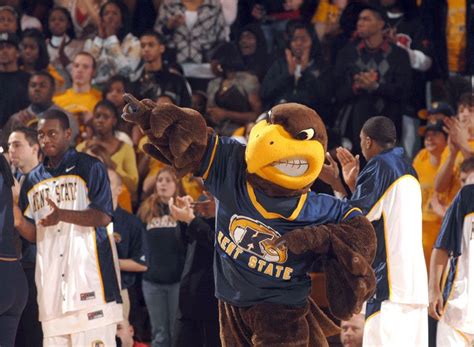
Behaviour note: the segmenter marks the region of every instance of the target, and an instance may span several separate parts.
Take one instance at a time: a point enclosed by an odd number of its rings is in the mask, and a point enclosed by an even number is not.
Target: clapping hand
[[[191,196],[188,195],[183,197],[177,197],[176,200],[174,198],[170,198],[168,204],[170,211],[172,217],[177,220],[189,224],[194,220],[195,216],[194,211],[192,207],[193,200]]]
[[[361,72],[359,73],[354,76],[354,81],[357,87],[357,88],[364,89],[368,91],[370,91],[375,90],[377,85],[378,75],[376,71],[375,70],[371,70],[366,72]]]
[[[342,168],[342,172],[344,180],[353,193],[355,190],[356,184],[356,180],[360,170],[360,166],[359,155],[354,156],[350,151],[342,147],[336,148],[336,154]]]
[[[339,178],[340,171],[338,166],[336,162],[332,157],[328,151],[326,154],[326,158],[329,163],[330,164],[323,164],[323,167],[319,176],[320,179],[324,182],[332,187],[334,187],[334,186],[336,182]]]
[[[455,152],[457,147],[458,150],[467,149],[469,150],[470,146],[469,145],[469,128],[462,123],[458,118],[452,117],[445,117],[443,121],[445,125],[444,130],[448,133],[449,137],[448,144],[451,150]]]
[[[61,213],[61,209],[59,209],[55,203],[48,197],[47,199],[46,197],[46,201],[52,210],[52,212],[47,216],[43,218],[39,221],[39,224],[44,227],[46,227],[56,225],[61,221],[61,216],[60,218]]]

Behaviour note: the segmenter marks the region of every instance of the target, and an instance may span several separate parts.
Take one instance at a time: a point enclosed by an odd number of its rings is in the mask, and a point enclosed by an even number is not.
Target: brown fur
[[[372,224],[364,217],[360,216],[338,224],[331,224],[316,226],[310,226],[287,233],[276,242],[285,242],[290,251],[297,254],[308,252],[323,257],[327,281],[327,294],[331,312],[340,319],[348,319],[352,314],[360,311],[362,303],[373,293],[375,286],[375,277],[370,265],[375,255],[376,239]],[[263,303],[244,308],[221,302],[219,304],[222,344],[227,347],[256,346],[299,346],[328,346],[325,337],[338,333],[338,329],[326,315],[309,298],[306,307],[298,308],[275,304]],[[182,175],[188,172],[196,172],[206,151],[210,135],[213,131],[206,128],[205,121],[198,112],[170,105],[157,105],[147,99],[141,102],[127,94],[124,98],[128,104],[122,117],[126,120],[137,123],[151,141],[144,148],[145,152],[163,162],[171,165]],[[321,142],[326,151],[327,137],[324,124],[315,111],[298,104],[282,104],[274,107],[269,114],[269,122],[282,125],[295,139],[302,130],[312,128],[315,132],[313,138]],[[248,182],[269,196],[296,196],[306,192],[308,188],[296,191],[285,189],[254,175],[248,175]]]
[[[352,314],[360,312],[362,305],[373,293],[375,289],[375,276],[371,264],[375,256],[376,244],[375,232],[370,222],[364,216],[358,216],[339,224],[331,224],[316,226],[308,226],[302,229],[296,229],[282,236],[278,241],[285,243],[289,250],[296,254],[310,252],[323,255],[327,282],[327,295],[332,314],[339,319],[349,319]]]
[[[314,137],[312,137],[323,145],[325,152],[327,149],[327,134],[325,125],[318,114],[313,110],[303,105],[295,103],[288,103],[275,106],[271,109],[270,122],[274,124],[279,124],[283,126],[287,132],[291,134],[296,139],[299,132],[303,130],[311,128],[315,131]]]
[[[326,347],[328,344],[325,337],[339,333],[339,329],[317,306],[310,297],[305,307],[293,307],[279,304],[265,303],[258,304],[248,307],[237,307],[219,300],[219,306],[220,336],[223,347],[242,347],[246,346],[265,347]]]

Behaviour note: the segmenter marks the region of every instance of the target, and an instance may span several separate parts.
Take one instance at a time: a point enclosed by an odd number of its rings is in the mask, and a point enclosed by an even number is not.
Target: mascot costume
[[[308,274],[315,260],[322,261],[327,280],[326,289],[331,312],[336,318],[347,319],[354,313],[360,312],[363,302],[371,296],[375,287],[375,278],[371,266],[376,247],[376,237],[371,224],[358,209],[331,196],[311,192],[309,188],[318,176],[324,163],[327,141],[325,125],[315,111],[302,105],[293,103],[275,106],[267,114],[266,120],[259,121],[251,131],[247,147],[229,138],[217,136],[197,111],[168,104],[156,104],[149,100],[139,101],[127,93],[124,98],[127,103],[122,117],[127,121],[137,123],[151,141],[143,147],[146,153],[175,169],[180,176],[190,172],[203,178],[208,189],[217,199],[215,253],[214,265],[216,292],[219,303],[220,334],[223,347],[254,346],[327,346],[326,336],[338,334],[338,328],[318,307],[309,296],[312,283]]]

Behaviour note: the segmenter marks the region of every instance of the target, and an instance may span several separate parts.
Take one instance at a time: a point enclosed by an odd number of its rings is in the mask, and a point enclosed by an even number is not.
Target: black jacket
[[[217,316],[217,300],[215,297],[215,291],[213,265],[214,251],[214,219],[205,220],[197,216],[189,225],[186,230],[187,248],[187,256],[180,285],[179,302],[178,318],[197,320],[214,320]]]
[[[296,81],[294,76],[289,74],[287,62],[285,56],[274,62],[266,75],[261,88],[261,95],[265,108],[270,108],[277,104],[287,102],[295,102],[303,104],[316,110],[321,117],[326,121],[329,116],[328,110],[332,95],[331,78],[331,70],[315,59],[314,59],[302,73],[300,78]]]
[[[135,83],[135,90],[141,98],[148,98],[154,100],[161,96],[168,96],[180,107],[191,107],[191,96],[185,78],[175,73],[170,72],[167,67],[163,67],[161,70],[148,72],[144,70],[143,71],[140,77]]]
[[[356,40],[349,43],[338,53],[335,70],[335,81],[337,81],[336,100],[340,108],[339,119],[343,115],[347,115],[347,125],[341,129],[343,135],[351,139],[354,145],[358,147],[360,130],[367,119],[376,116],[386,116],[393,120],[399,132],[401,131],[402,115],[407,113],[408,107],[408,99],[411,93],[412,79],[412,71],[407,52],[386,40],[377,50],[368,50],[363,40]],[[379,87],[372,92],[354,89],[354,74],[375,69],[379,76],[378,79]]]

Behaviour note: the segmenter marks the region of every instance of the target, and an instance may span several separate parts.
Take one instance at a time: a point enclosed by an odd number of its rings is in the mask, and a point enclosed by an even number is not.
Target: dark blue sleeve
[[[458,193],[445,214],[441,228],[434,246],[434,248],[444,249],[452,255],[456,257],[462,254],[462,243],[464,220],[466,216],[472,209],[472,204],[469,209],[469,203],[474,203],[474,191],[471,187],[470,191],[465,190],[470,186],[466,186]]]
[[[21,186],[18,204],[20,209],[27,220],[33,224],[35,224],[35,222],[33,218],[33,214],[32,207],[28,205],[30,204],[29,203],[27,195],[28,190],[31,189],[31,185],[28,180],[29,176],[26,176],[26,177]]]
[[[368,163],[359,176],[356,183],[356,189],[349,201],[351,205],[360,209],[364,215],[367,215],[379,200],[382,196],[388,186],[389,177],[384,174],[383,166],[379,160],[373,160]]]
[[[112,199],[110,185],[106,169],[103,163],[97,160],[93,162],[89,174],[89,179],[87,180],[88,194],[89,202],[90,200],[89,208],[93,208],[103,212],[112,217],[113,213]]]
[[[26,180],[25,180],[21,187],[19,197],[18,203],[19,207],[23,213],[23,215],[24,213],[27,217],[30,213],[25,209],[29,208],[29,202],[27,196],[27,188],[28,184],[27,184]]]
[[[299,218],[306,220],[312,220],[317,224],[328,224],[339,223],[363,214],[360,209],[351,205],[348,201],[338,199],[333,196],[325,194],[315,194],[311,191],[308,196],[308,209],[305,209]]]
[[[145,260],[142,243],[142,236],[145,231],[142,223],[136,218],[131,224],[130,237],[130,241],[129,258],[140,264],[145,265]]]
[[[340,210],[338,223],[339,222],[343,222],[347,220],[349,220],[355,217],[363,215],[361,209],[357,207],[355,207],[345,201],[340,200],[340,204],[339,209]]]
[[[244,157],[245,147],[234,139],[213,135],[210,139],[207,151],[197,175],[203,177],[209,190],[215,197],[219,198],[221,190],[227,189],[234,189],[234,187],[225,187],[225,182],[228,181],[228,176],[235,175],[244,171],[245,163]]]

